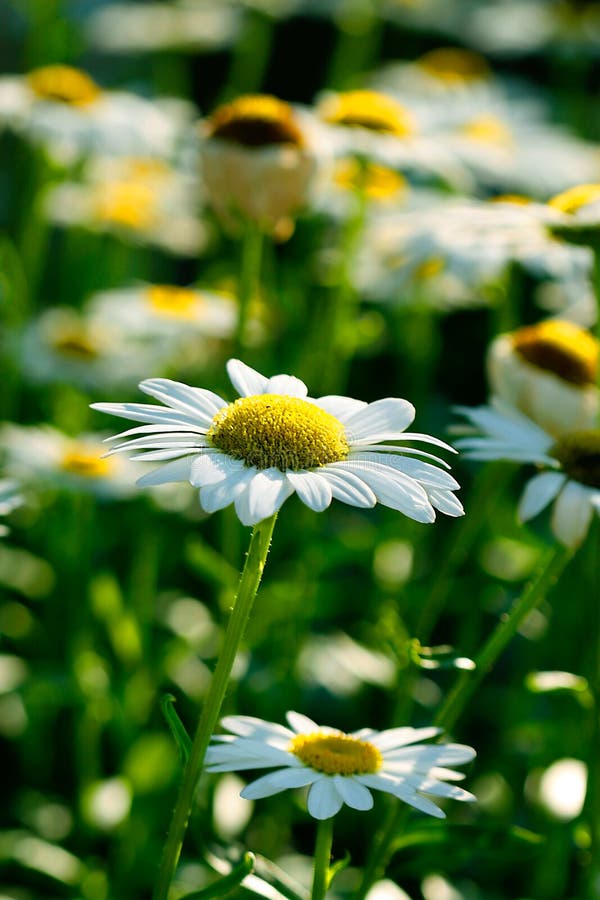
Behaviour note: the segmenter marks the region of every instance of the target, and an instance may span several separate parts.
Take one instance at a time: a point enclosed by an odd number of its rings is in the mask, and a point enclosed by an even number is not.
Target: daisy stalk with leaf
[[[95,409],[142,423],[110,439],[117,442],[109,453],[134,453],[133,459],[161,462],[160,467],[138,479],[141,486],[186,480],[199,489],[200,506],[209,514],[233,504],[241,523],[254,528],[222,647],[186,764],[155,890],[155,900],[165,900],[175,872],[210,737],[215,729],[231,672],[260,583],[279,509],[294,492],[313,511],[324,511],[334,498],[355,507],[373,508],[378,502],[422,523],[433,523],[438,511],[454,517],[464,513],[454,493],[459,487],[444,461],[426,451],[408,446],[404,442],[420,442],[452,450],[446,443],[430,435],[405,431],[415,417],[415,409],[406,399],[388,398],[370,403],[336,395],[310,399],[305,383],[290,375],[265,377],[238,360],[230,360],[226,369],[241,398],[231,403],[212,392],[165,379],[143,381],[140,389],[164,404],[110,403],[93,404]]]

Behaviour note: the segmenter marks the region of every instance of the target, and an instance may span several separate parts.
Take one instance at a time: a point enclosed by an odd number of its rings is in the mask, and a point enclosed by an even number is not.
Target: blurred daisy
[[[23,499],[16,482],[9,479],[2,478],[0,481],[0,516],[3,517],[7,515],[23,503]],[[8,532],[8,528],[0,523],[0,537],[5,536]]]
[[[99,158],[90,162],[86,168],[81,182],[64,182],[49,190],[45,197],[46,214],[53,223],[64,226],[79,225],[100,232],[112,232],[127,240],[155,245],[173,254],[193,256],[205,248],[208,238],[207,228],[198,217],[201,196],[199,182],[195,174],[171,166],[157,159],[137,158]]]
[[[317,512],[326,509],[334,497],[352,506],[370,508],[378,502],[425,524],[435,521],[435,509],[454,517],[464,513],[453,492],[460,487],[450,474],[425,459],[449,467],[434,455],[395,442],[420,441],[452,450],[448,445],[429,435],[404,432],[416,416],[414,406],[404,399],[388,398],[369,404],[346,397],[308,398],[305,383],[287,374],[267,378],[238,360],[230,360],[226,370],[241,398],[230,404],[210,391],[159,378],[142,382],[139,388],[165,405],[93,403],[98,410],[146,424],[116,435],[117,444],[110,453],[143,451],[132,458],[166,463],[140,480],[142,485],[188,480],[200,490],[200,504],[209,514],[233,504],[243,525],[252,525],[274,514],[291,494],[297,493],[301,501]]]
[[[579,429],[593,428],[597,420],[600,406],[597,379],[599,360],[599,341],[588,331],[571,322],[558,319],[552,319],[495,337],[488,350],[487,365],[492,393],[524,413],[554,436]]]
[[[335,816],[344,804],[359,811],[373,808],[372,790],[388,793],[426,814],[445,819],[445,813],[425,795],[473,802],[476,797],[463,789],[444,782],[462,780],[463,774],[444,767],[469,763],[476,755],[472,747],[458,744],[424,744],[419,742],[438,736],[440,729],[401,727],[378,732],[367,728],[348,734],[327,726],[320,726],[304,715],[289,711],[286,716],[289,727],[246,716],[228,716],[221,723],[233,735],[215,736],[206,756],[207,772],[226,772],[250,769],[273,768],[277,770],[249,783],[240,794],[247,800],[261,799],[289,789],[310,786],[307,801],[309,815],[320,820]]]
[[[68,307],[55,307],[42,313],[28,324],[18,342],[18,353],[24,378],[33,382],[49,383],[64,382],[87,388],[136,383],[150,364],[157,365],[156,353],[152,353],[140,343],[132,343],[116,321],[106,318],[102,321]]]
[[[12,128],[34,142],[44,146],[58,164],[70,165],[83,155],[92,154],[167,156],[172,154],[194,115],[193,105],[177,99],[150,100],[127,91],[105,91],[86,73],[70,66],[52,65],[33,70],[25,75],[9,75],[0,77],[0,124]]]
[[[585,539],[595,510],[600,516],[600,429],[592,429],[564,432],[556,439],[515,409],[496,399],[490,407],[464,408],[458,409],[482,436],[462,438],[456,442],[467,458],[484,461],[505,460],[532,464],[544,469],[527,483],[519,505],[518,514],[521,521],[526,521],[536,516],[552,502],[551,524],[554,535],[564,545],[575,548]]]
[[[202,124],[201,162],[204,181],[210,202],[223,225],[234,234],[242,230],[244,219],[248,219],[262,230],[280,239],[288,238],[293,230],[294,218],[307,203],[314,185],[318,164],[313,132],[308,115],[270,95],[245,95],[218,108]]]
[[[5,423],[0,430],[0,450],[3,454],[5,471],[20,478],[23,482],[79,492],[90,493],[105,500],[126,498],[133,494],[133,481],[142,472],[142,467],[120,458],[105,458],[104,435],[86,434],[73,438],[50,426],[22,426]]]
[[[563,215],[560,221],[551,223],[551,228],[554,234],[571,243],[587,245],[597,244],[600,236],[600,183],[589,183],[575,186],[550,199],[549,206]]]

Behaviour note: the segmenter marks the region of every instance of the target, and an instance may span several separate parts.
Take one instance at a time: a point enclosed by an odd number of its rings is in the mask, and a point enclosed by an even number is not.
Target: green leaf
[[[250,852],[246,852],[238,864],[225,876],[202,890],[186,895],[180,900],[209,900],[212,898],[222,897],[238,886],[247,875],[251,874],[254,868],[255,858],[254,854]]]
[[[343,858],[335,862],[333,865],[329,867],[327,877],[327,887],[329,888],[335,877],[348,866],[351,860],[350,852],[346,851]]]
[[[178,749],[181,760],[185,764],[189,757],[192,742],[174,707],[176,699],[172,694],[164,694],[160,701],[161,710],[169,727]]]

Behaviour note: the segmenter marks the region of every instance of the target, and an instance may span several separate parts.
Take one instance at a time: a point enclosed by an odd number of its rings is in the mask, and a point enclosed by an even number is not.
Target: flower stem
[[[474,671],[462,671],[453,688],[446,697],[435,718],[435,725],[448,730],[452,728],[463,711],[467,703],[484,677],[492,668],[527,615],[539,605],[550,588],[557,580],[572,556],[572,550],[559,544],[549,550],[541,566],[508,613],[500,621],[475,658],[476,665]]]
[[[591,654],[588,681],[593,697],[591,709],[591,736],[588,761],[588,778],[584,811],[586,815],[590,832],[590,844],[589,851],[590,861],[586,874],[586,897],[592,900],[597,897],[600,884],[600,611],[597,603],[591,603],[586,620],[586,632],[591,638]],[[589,542],[592,582],[595,589],[593,596],[599,596],[600,578],[597,565],[598,543],[600,536],[600,527],[597,526],[590,531]]]
[[[314,863],[314,870],[311,900],[323,900],[327,891],[329,880],[329,867],[330,863],[333,834],[333,827],[334,817],[319,821],[317,832]]]
[[[251,222],[247,222],[242,239],[241,252],[241,261],[238,291],[239,309],[237,327],[234,340],[234,356],[238,356],[245,344],[248,319],[251,303],[260,279],[263,245],[263,235],[257,226]]]
[[[277,514],[254,525],[247,555],[221,651],[193,740],[189,758],[185,768],[169,830],[154,893],[154,900],[167,900],[171,883],[177,866],[193,803],[194,795],[208,745],[218,720],[232,669],[264,570]]]
[[[600,244],[596,243],[592,246],[593,254],[593,261],[592,284],[594,294],[596,302],[596,336],[600,342]],[[600,389],[600,360],[597,367],[596,379],[598,388]]]

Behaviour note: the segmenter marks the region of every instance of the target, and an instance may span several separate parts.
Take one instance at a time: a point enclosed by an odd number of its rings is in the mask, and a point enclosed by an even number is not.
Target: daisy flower
[[[334,497],[352,506],[370,508],[378,502],[425,524],[435,521],[436,509],[451,516],[463,515],[463,509],[453,492],[460,487],[449,473],[427,459],[449,469],[446,463],[426,451],[405,446],[404,441],[420,441],[453,451],[447,444],[432,436],[404,431],[414,419],[416,409],[405,399],[387,398],[369,404],[348,397],[332,396],[310,399],[306,385],[294,376],[282,375],[267,378],[240,361],[230,359],[226,370],[241,398],[231,404],[212,392],[165,379],[151,379],[140,383],[141,390],[165,404],[109,403],[92,404],[95,409],[143,423],[112,438],[119,442],[110,453],[143,451],[132,458],[161,461],[164,465],[140,479],[142,485],[188,480],[200,490],[200,504],[210,513],[233,504],[242,523],[251,526],[273,515],[291,494],[297,493],[301,501],[316,512],[326,509]]]
[[[327,819],[337,814],[344,804],[356,810],[367,810],[373,807],[372,789],[388,793],[428,815],[443,819],[446,815],[435,803],[423,795],[467,801],[476,800],[472,794],[445,781],[462,780],[463,774],[444,767],[469,763],[476,756],[474,748],[458,744],[427,745],[420,742],[437,736],[441,730],[434,727],[419,728],[399,727],[380,732],[367,728],[348,734],[327,726],[320,726],[309,718],[296,712],[287,712],[288,727],[247,716],[229,716],[222,719],[222,725],[232,735],[214,736],[206,756],[207,772],[226,772],[249,769],[276,768],[276,770],[248,784],[240,793],[244,799],[255,800],[279,793],[287,789],[310,786],[307,802],[309,814],[319,820]]]
[[[577,430],[566,432],[556,439],[522,414],[496,398],[489,407],[463,408],[458,409],[482,436],[461,438],[457,443],[467,458],[483,461],[506,460],[536,465],[542,470],[527,483],[519,504],[518,513],[521,522],[535,517],[552,502],[551,528],[556,538],[567,547],[575,548],[585,540],[594,511],[600,515],[600,429]]]
[[[537,324],[520,328],[513,332],[499,335],[492,341],[487,354],[487,364],[492,393],[530,417],[551,434],[555,435],[583,428],[593,428],[597,420],[600,403],[597,382],[599,355],[599,342],[589,331],[567,320],[550,319]]]

